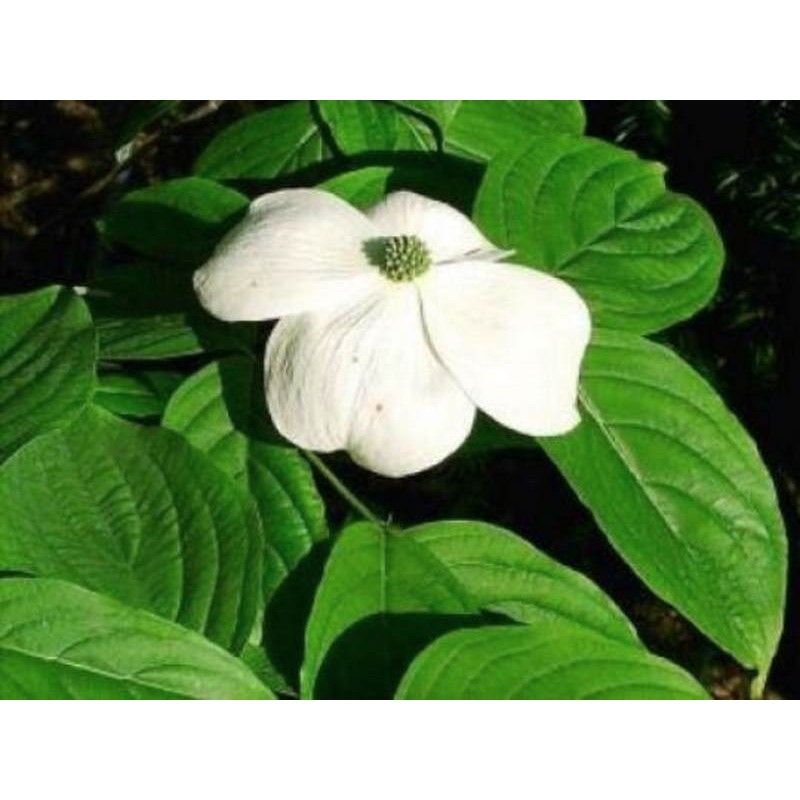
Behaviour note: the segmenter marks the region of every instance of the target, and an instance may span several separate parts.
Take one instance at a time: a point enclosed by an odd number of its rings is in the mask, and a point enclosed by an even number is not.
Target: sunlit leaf
[[[629,334],[602,332],[597,334],[584,363],[580,397],[582,422],[570,435],[539,440],[594,516],[614,546],[650,588],[688,617],[697,627],[744,664],[765,671],[773,657],[782,626],[786,576],[786,540],[772,482],[751,439],[708,384],[675,354],[663,347]]]
[[[632,153],[595,139],[562,135],[535,136],[523,149],[503,154],[490,163],[475,204],[475,219],[482,230],[497,246],[514,250],[511,261],[550,272],[572,284],[589,304],[596,325],[645,333],[658,330],[688,317],[707,304],[716,290],[723,260],[722,244],[711,219],[699,205],[685,197],[665,190],[663,165],[640,160]]]
[[[11,578],[0,580],[0,699],[271,699],[271,693],[241,662],[200,635],[144,611],[134,609],[110,598],[60,580]]]
[[[301,677],[302,697],[391,697],[401,675],[413,656],[439,635],[453,628],[475,623],[478,611],[477,604],[451,573],[424,547],[405,534],[387,531],[371,523],[358,523],[345,528],[338,537],[328,560],[307,627],[305,657]]]
[[[89,409],[67,428],[42,436],[15,454],[0,469],[0,570],[17,571],[38,576],[66,579],[200,631],[214,641],[237,652],[243,646],[254,623],[261,596],[262,543],[256,510],[249,498],[225,474],[173,432],[128,423],[100,410]]]
[[[674,664],[653,655],[638,646],[608,639],[562,620],[554,620],[540,625],[511,627],[499,626],[451,632],[436,641],[414,660],[397,690],[398,699],[693,699],[708,699],[707,694],[693,678]]]
[[[638,641],[630,622],[601,590],[585,577],[558,563],[515,534],[496,526],[474,521],[444,521],[424,524],[407,530],[403,535],[425,546],[456,577],[483,609],[503,614],[517,621],[534,624],[554,618],[573,621],[613,639],[629,643]]]

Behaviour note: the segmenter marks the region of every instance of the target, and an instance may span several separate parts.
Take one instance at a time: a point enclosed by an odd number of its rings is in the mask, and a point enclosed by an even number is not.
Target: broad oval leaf
[[[94,397],[95,404],[119,416],[135,418],[147,418],[160,417],[166,406],[168,399],[183,377],[180,373],[165,371],[152,371],[130,372],[115,371],[104,373],[99,376],[97,388]]]
[[[513,261],[552,273],[572,284],[589,304],[594,322],[600,326],[644,333],[659,330],[686,318],[705,306],[716,291],[723,260],[722,244],[710,217],[695,201],[665,190],[662,165],[640,160],[632,153],[595,139],[562,135],[535,136],[522,150],[507,153],[490,162],[473,212],[480,228],[497,246],[514,250]]]
[[[127,423],[99,409],[89,409],[67,428],[42,436],[19,451],[0,468],[0,569],[69,580],[203,632],[212,640],[232,650],[241,650],[253,626],[261,595],[262,543],[255,506],[233,481],[174,432]]]
[[[186,380],[173,396],[165,413],[163,424],[181,434],[248,490],[257,505],[264,539],[264,637],[261,643],[273,673],[280,672],[285,684],[296,688],[302,654],[302,636],[325,556],[328,532],[324,506],[307,463],[297,450],[284,444],[269,426],[264,399],[262,367],[249,358],[235,357],[210,364]]]
[[[387,166],[369,166],[339,174],[321,183],[319,187],[340,197],[349,203],[360,208],[366,208],[379,202],[389,191],[389,184],[395,171],[393,167]]]
[[[445,152],[485,161],[505,152],[518,149],[537,134],[550,133],[582,134],[585,126],[585,116],[579,101],[495,100],[412,100],[397,102],[401,107],[410,109],[436,123]]]
[[[709,699],[705,691],[691,676],[675,665],[651,654],[638,646],[608,639],[568,622],[555,620],[535,626],[490,627],[452,632],[437,640],[416,658],[404,677],[396,695],[399,699]]]
[[[301,697],[356,697],[387,698],[391,696],[404,669],[416,653],[442,633],[453,628],[475,623],[477,605],[453,575],[423,546],[407,535],[387,530],[367,522],[352,524],[341,532],[330,554],[313,606],[306,633],[305,659],[301,673]]]
[[[297,101],[261,112],[251,114],[228,127],[212,140],[196,161],[194,168],[195,174],[220,180],[247,178],[270,179],[325,160],[333,155],[324,140],[312,111],[311,102]]]
[[[61,580],[10,578],[0,580],[0,699],[270,699],[273,695],[240,661],[199,635],[149,613],[125,605],[113,599]]]
[[[613,639],[628,643],[639,643],[635,632],[628,620],[610,599],[592,582],[580,574],[560,564],[511,532],[490,524],[472,521],[443,521],[425,524],[407,530],[404,534],[425,546],[456,577],[483,609],[503,614],[519,622],[537,624],[555,618],[570,620]]]
[[[264,403],[263,380],[254,362],[246,357],[234,357],[210,364],[186,380],[173,395],[164,414],[163,425],[183,435],[196,447],[208,455],[216,465],[248,489],[257,504],[264,534],[265,554],[264,590],[267,597],[316,543],[328,536],[324,505],[317,491],[309,465],[294,448],[269,442],[268,417]]]
[[[632,335],[618,332],[598,332],[586,355],[580,392],[581,424],[567,436],[539,440],[541,445],[553,459],[615,547],[650,588],[688,617],[697,627],[746,666],[757,667],[764,675],[774,654],[781,631],[786,579],[786,540],[772,482],[751,439],[708,384],[683,361],[666,348]]]
[[[82,300],[68,290],[51,287],[23,295],[0,297],[0,462],[28,440],[39,434],[68,423],[78,415],[91,398],[95,385],[96,336],[88,310]]]
[[[249,323],[224,323],[213,318],[201,308],[192,287],[191,271],[176,269],[156,262],[144,261],[111,266],[100,270],[93,280],[87,298],[97,329],[100,357],[106,360],[126,361],[133,360],[155,361],[206,352],[247,351],[252,347],[256,336],[256,327]]]
[[[195,177],[170,180],[128,193],[108,210],[100,222],[102,233],[108,240],[123,244],[140,254],[163,261],[192,266],[198,265],[208,258],[219,240],[244,214],[249,204],[248,198],[237,191],[210,180]]]
[[[380,151],[393,150],[397,143],[400,130],[398,124],[398,113],[391,106],[367,100],[319,100],[318,105],[321,118],[328,126],[332,135],[343,154],[349,155],[371,151]]]

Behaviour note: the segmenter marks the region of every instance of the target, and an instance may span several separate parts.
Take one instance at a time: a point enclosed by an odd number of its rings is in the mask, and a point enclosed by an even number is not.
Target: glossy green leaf
[[[286,445],[270,427],[264,401],[263,378],[261,367],[249,358],[237,357],[212,363],[185,381],[172,398],[164,415],[163,424],[182,434],[250,492],[257,505],[264,538],[264,636],[261,644],[271,672],[280,672],[284,684],[297,690],[302,652],[302,636],[326,552],[324,541],[328,535],[324,506],[307,462],[295,449]],[[269,685],[276,687],[280,684],[272,681]]]
[[[101,358],[113,360],[160,360],[207,352],[248,351],[256,339],[256,327],[248,323],[228,324],[215,319],[200,307],[191,284],[191,271],[173,269],[166,265],[150,262],[137,262],[104,268],[93,279],[87,299],[97,328]]]
[[[135,418],[145,418],[160,417],[172,393],[182,379],[181,373],[156,371],[126,372],[116,371],[100,375],[94,398],[94,403],[119,416]]]
[[[427,549],[405,534],[388,531],[367,522],[352,524],[341,532],[328,559],[307,627],[305,657],[301,675],[302,697],[391,697],[399,679],[412,657],[435,638],[450,629],[475,623],[477,605],[461,584]]]
[[[79,414],[93,394],[95,382],[96,337],[90,316],[82,300],[68,290],[52,287],[26,294],[0,297],[0,462],[34,436],[68,423]]]
[[[317,102],[321,118],[328,127],[342,154],[349,155],[370,151],[394,150],[399,135],[398,112],[389,105],[367,100],[322,100]]]
[[[220,180],[244,178],[270,179],[317,163],[331,157],[332,153],[323,139],[309,101],[297,101],[248,116],[228,127],[215,137],[197,159],[194,168],[195,174]]]
[[[213,181],[195,177],[167,181],[130,192],[110,208],[100,221],[101,231],[106,239],[125,245],[141,255],[174,264],[194,266],[208,259],[219,239],[244,215],[249,204],[248,198],[236,191]]]
[[[497,246],[514,250],[513,261],[550,272],[571,283],[589,304],[595,325],[644,333],[659,330],[690,316],[709,302],[717,287],[723,259],[722,245],[711,218],[694,201],[665,190],[662,165],[638,159],[634,154],[595,139],[562,135],[537,136],[521,150],[504,154],[490,163],[475,204],[474,216],[480,228]]]
[[[445,152],[485,161],[505,152],[517,150],[537,134],[552,133],[582,134],[586,123],[582,105],[576,101],[494,100],[447,100],[397,101],[400,106],[414,111],[436,123],[440,133]]]
[[[496,526],[474,521],[446,521],[428,523],[408,530],[403,535],[425,546],[456,578],[470,593],[483,609],[503,614],[519,622],[538,624],[553,618],[570,620],[603,634],[608,638],[628,643],[639,643],[629,620],[597,586],[580,574],[558,563],[515,534]]]
[[[264,532],[265,550],[264,588],[267,597],[306,554],[314,543],[328,536],[324,507],[307,463],[294,448],[275,443],[275,437],[269,429],[261,373],[251,359],[239,357],[212,363],[186,380],[172,397],[164,415],[163,425],[183,435],[196,447],[206,453],[217,466],[245,486],[256,501]]]
[[[262,545],[256,508],[234,482],[175,433],[125,422],[103,411],[89,409],[67,428],[38,438],[17,453],[0,468],[0,569],[69,580],[178,622],[237,652],[244,645],[255,620],[261,597]]]
[[[580,395],[582,422],[570,435],[539,440],[593,515],[614,546],[652,590],[677,608],[706,634],[744,664],[765,672],[774,653],[781,630],[786,578],[786,540],[772,482],[751,439],[708,384],[675,354],[663,347],[627,333],[598,332],[585,360]]]
[[[60,580],[12,578],[0,580],[0,699],[270,699],[272,695],[242,663],[201,636],[147,612],[131,608],[115,600]]]
[[[280,673],[278,673],[268,658],[263,648],[259,645],[248,643],[239,657],[244,664],[257,676],[262,683],[275,693],[295,697],[293,689],[286,681]]]
[[[320,184],[319,188],[333,193],[355,206],[362,208],[366,208],[379,202],[389,191],[389,184],[394,173],[394,168],[386,166],[370,166],[342,173]]]
[[[398,688],[397,699],[709,699],[702,687],[688,674],[672,663],[648,653],[641,647],[609,639],[563,620],[553,620],[535,626],[491,627],[451,632],[433,643],[414,660]]]

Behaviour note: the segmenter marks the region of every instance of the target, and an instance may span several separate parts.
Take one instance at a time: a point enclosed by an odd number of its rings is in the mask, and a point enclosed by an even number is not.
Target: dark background
[[[712,212],[728,251],[721,289],[713,303],[693,320],[656,337],[676,348],[716,386],[755,438],[777,485],[790,540],[790,583],[785,633],[768,688],[773,696],[800,697],[800,673],[796,643],[800,621],[800,585],[797,578],[797,534],[800,521],[800,452],[793,423],[800,397],[800,345],[797,325],[800,299],[800,103],[784,101],[752,102],[586,102],[588,132],[667,164],[669,188],[692,196]],[[121,168],[113,157],[137,104],[130,102],[0,102],[0,293],[19,291],[51,283],[82,284],[102,253],[93,221],[99,211],[128,189],[167,178],[185,176],[202,147],[227,124],[269,103],[251,101],[185,102],[138,133],[136,155]],[[747,674],[694,631],[685,620],[650,594],[615,555],[548,461],[534,450],[463,456],[410,481],[395,482],[372,477],[342,461],[337,467],[346,479],[399,522],[458,516],[487,519],[517,531],[560,560],[592,576],[630,615],[648,646],[691,669],[720,698],[745,696]],[[345,514],[336,498],[327,496],[334,517]]]

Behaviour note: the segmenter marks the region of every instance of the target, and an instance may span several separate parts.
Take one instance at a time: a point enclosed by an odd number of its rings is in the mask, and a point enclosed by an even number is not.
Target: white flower
[[[405,191],[393,193],[364,214],[330,193],[299,188],[267,194],[253,202],[245,219],[222,240],[212,258],[195,273],[194,284],[202,305],[214,316],[228,321],[280,319],[267,345],[265,367],[267,402],[273,421],[281,434],[301,448],[326,452],[343,449],[360,465],[386,476],[403,476],[435,465],[456,450],[469,435],[477,407],[500,423],[524,434],[544,436],[565,433],[579,423],[576,401],[579,366],[591,332],[589,313],[580,296],[564,281],[530,268],[497,262],[507,254],[497,250],[464,215],[445,204]]]

